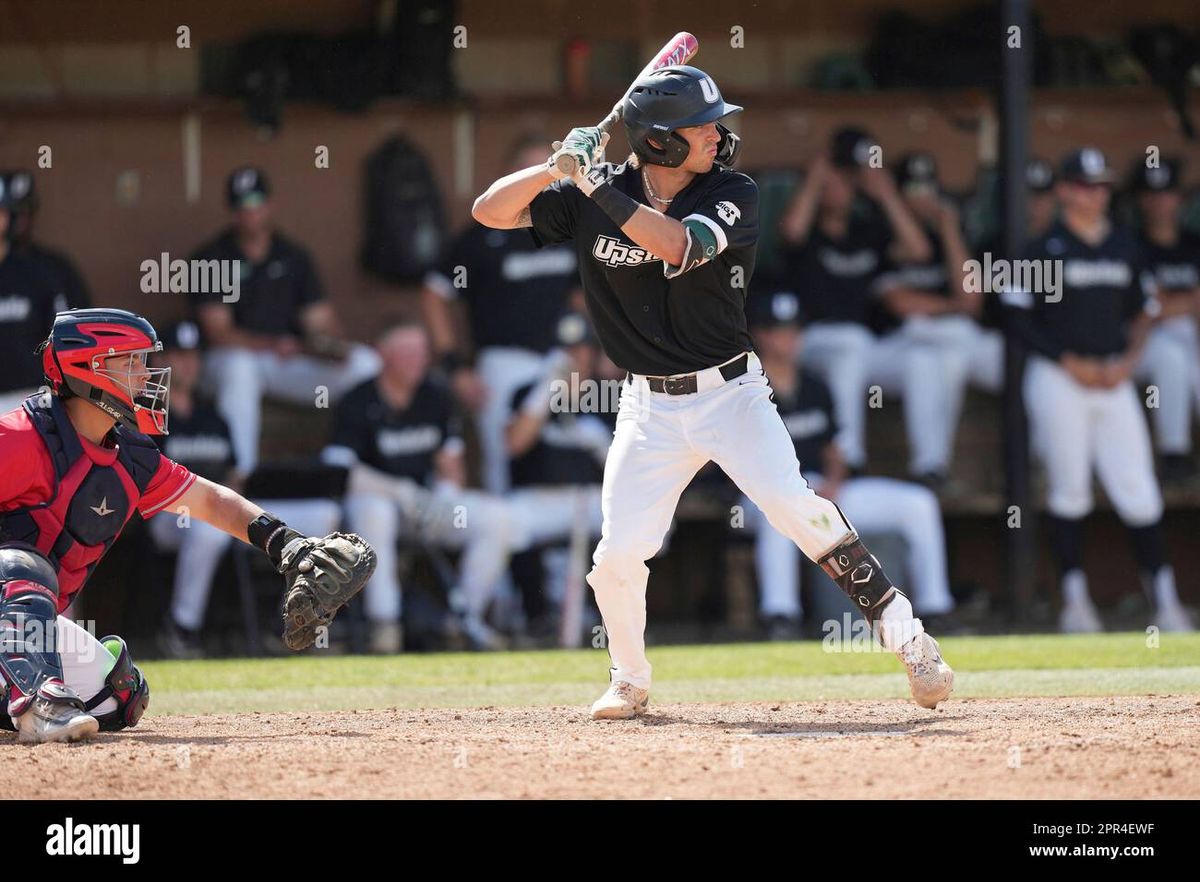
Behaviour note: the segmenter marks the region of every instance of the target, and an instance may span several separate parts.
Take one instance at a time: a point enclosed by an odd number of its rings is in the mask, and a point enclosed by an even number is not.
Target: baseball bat
[[[653,59],[638,75],[622,97],[614,106],[612,110],[597,126],[603,134],[610,134],[612,129],[621,118],[623,103],[636,81],[652,71],[668,66],[685,64],[697,54],[699,48],[697,38],[688,32],[679,32],[666,43]],[[569,155],[561,155],[556,162],[557,169],[566,176],[571,176],[576,172],[576,158]]]

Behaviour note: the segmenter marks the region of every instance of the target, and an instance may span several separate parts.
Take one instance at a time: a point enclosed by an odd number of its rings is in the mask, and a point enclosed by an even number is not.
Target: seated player
[[[240,167],[229,176],[225,191],[232,224],[200,249],[194,260],[236,262],[241,276],[237,300],[228,302],[220,292],[197,292],[196,318],[212,348],[206,361],[206,379],[214,392],[217,407],[232,429],[237,466],[244,475],[252,471],[257,463],[264,395],[310,406],[319,387],[326,388],[332,400],[379,371],[378,359],[371,347],[348,341],[332,303],[327,299],[312,257],[304,246],[279,232],[274,223],[268,181],[260,169]]]
[[[768,284],[752,294],[746,308],[756,350],[773,385],[775,405],[792,438],[804,478],[817,494],[833,501],[861,531],[900,533],[906,541],[913,607],[927,626],[950,613],[954,607],[947,577],[945,544],[940,507],[935,494],[921,484],[880,477],[847,478],[847,469],[836,442],[837,427],[830,390],[817,375],[797,368],[803,343],[803,319],[797,293]],[[756,531],[755,556],[760,588],[760,612],[770,631],[781,636],[797,634],[801,613],[799,577],[801,552],[795,543],[772,527],[760,510],[746,498],[747,525]],[[937,623],[945,630],[946,620]]]
[[[503,499],[465,488],[464,444],[451,391],[428,376],[432,354],[424,327],[410,322],[391,327],[376,345],[384,366],[380,375],[350,390],[335,411],[333,438],[321,457],[328,464],[350,469],[345,503],[348,524],[370,540],[379,554],[379,567],[365,592],[372,650],[384,654],[402,649],[401,589],[397,576],[396,542],[403,534],[439,548],[461,550],[458,584],[450,599],[462,614],[465,635],[474,649],[498,649],[505,642],[484,620],[500,577],[506,571],[517,536],[517,518]]]
[[[201,395],[196,386],[202,369],[199,327],[188,321],[170,324],[159,337],[164,349],[152,357],[152,365],[171,369],[171,434],[155,438],[167,458],[212,481],[239,489],[229,428],[211,401]],[[150,533],[158,547],[178,551],[171,603],[157,641],[160,651],[170,658],[193,658],[202,655],[200,637],[215,572],[233,537],[211,525],[185,517],[157,517],[149,522]],[[328,499],[263,499],[256,502],[307,535],[323,535],[335,530],[342,514],[338,503]]]
[[[338,534],[310,540],[233,491],[194,474],[160,453],[149,434],[166,434],[170,368],[147,368],[147,357],[162,346],[148,320],[118,308],[61,311],[40,350],[49,391],[29,396],[20,407],[0,416],[0,675],[6,687],[0,721],[14,727],[21,742],[77,741],[97,732],[135,726],[149,702],[149,688],[120,637],[97,638],[62,616],[135,511],[146,519],[162,511],[189,514],[265,551],[288,585],[284,603],[285,643],[294,650],[313,645],[339,608],[360,590],[374,567],[374,552],[357,537]]]

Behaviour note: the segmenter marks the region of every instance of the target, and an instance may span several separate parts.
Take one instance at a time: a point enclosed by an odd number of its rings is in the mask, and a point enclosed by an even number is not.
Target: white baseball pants
[[[1055,362],[1031,354],[1025,374],[1024,393],[1034,447],[1044,466],[1048,485],[1047,508],[1055,516],[1079,520],[1093,509],[1092,476],[1094,468],[1106,493],[1124,524],[1135,527],[1154,524],[1162,517],[1163,505],[1154,467],[1150,438],[1142,404],[1131,380],[1111,389],[1094,389],[1081,386]]]
[[[779,416],[759,359],[751,352],[747,374],[725,382],[715,367],[701,372],[698,393],[676,396],[650,391],[646,378],[636,376],[623,387],[613,444],[607,458],[602,490],[603,530],[588,578],[605,624],[613,678],[647,689],[651,680],[651,666],[645,655],[647,561],[656,554],[672,521],[680,494],[701,467],[713,460],[763,512],[770,524],[797,544],[812,561],[821,559],[853,531],[834,504],[817,496],[802,478],[791,437]],[[882,630],[889,648],[897,648],[923,631],[906,598],[898,594],[884,610]]]

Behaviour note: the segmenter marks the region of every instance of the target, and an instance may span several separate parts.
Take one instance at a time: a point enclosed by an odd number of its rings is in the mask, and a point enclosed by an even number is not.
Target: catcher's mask
[[[146,363],[150,354],[163,348],[152,325],[143,317],[121,309],[99,308],[70,310],[57,313],[49,338],[39,346],[45,378],[52,392],[63,398],[74,396],[86,400],[128,428],[148,434],[167,435],[170,368],[149,368]]]
[[[717,121],[744,108],[725,102],[712,78],[699,69],[686,65],[662,67],[638,79],[631,88],[622,105],[622,116],[630,145],[637,156],[644,162],[673,168],[682,165],[690,151],[690,144],[675,130]],[[720,137],[715,161],[726,168],[733,167],[740,145],[740,138],[718,121]]]

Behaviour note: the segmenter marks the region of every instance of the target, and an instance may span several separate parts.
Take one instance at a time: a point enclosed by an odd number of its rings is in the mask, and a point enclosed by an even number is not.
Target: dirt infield
[[[636,722],[592,722],[583,707],[385,710],[338,713],[150,717],[134,730],[79,745],[24,746],[0,741],[0,765],[7,776],[33,785],[25,794],[131,798],[128,771],[137,760],[137,795],[148,798],[402,797],[475,798],[803,798],[824,797],[1143,798],[1200,796],[1200,697],[1176,696],[957,700],[932,713],[902,701],[652,705],[650,715]]]

